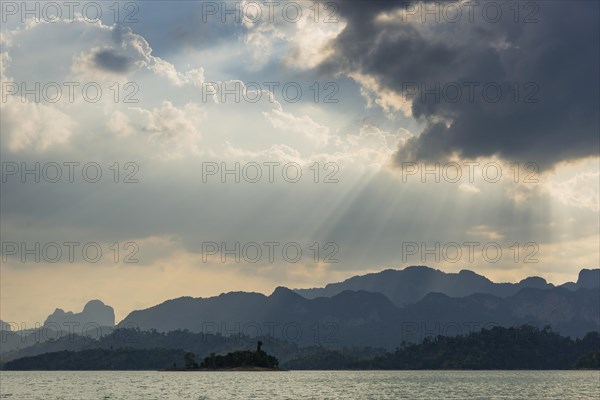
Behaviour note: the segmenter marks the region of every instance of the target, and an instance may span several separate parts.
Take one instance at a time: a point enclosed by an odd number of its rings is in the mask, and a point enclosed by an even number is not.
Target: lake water
[[[600,371],[367,371],[343,371],[237,372],[230,373],[220,372],[52,372],[2,372],[0,374],[0,398],[15,400],[72,400],[141,399],[145,400],[172,399],[182,400],[271,399],[472,399],[600,399]]]

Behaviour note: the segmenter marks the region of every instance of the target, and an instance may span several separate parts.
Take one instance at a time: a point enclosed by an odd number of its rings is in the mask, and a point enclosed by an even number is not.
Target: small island
[[[173,367],[162,371],[283,371],[279,367],[279,362],[277,358],[268,354],[261,348],[263,343],[259,340],[256,351],[247,351],[249,350],[231,352],[224,355],[216,355],[212,353],[208,356],[200,363],[196,361],[194,353],[190,352],[186,353],[184,357],[184,368]]]

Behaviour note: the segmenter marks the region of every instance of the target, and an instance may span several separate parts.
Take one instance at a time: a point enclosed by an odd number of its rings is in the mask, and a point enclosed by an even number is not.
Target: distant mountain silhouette
[[[60,329],[67,330],[69,326],[74,326],[80,329],[88,325],[106,327],[113,327],[115,324],[115,317],[113,308],[104,304],[101,300],[90,300],[85,306],[81,313],[66,312],[58,308],[50,315],[48,317],[44,323],[46,327],[52,326],[56,330]]]
[[[294,289],[295,292],[309,299],[320,297],[331,297],[346,290],[362,290],[381,293],[390,299],[394,304],[401,306],[419,301],[431,292],[442,293],[452,297],[462,297],[477,293],[490,294],[495,296],[504,297],[512,296],[522,289],[527,288],[545,289],[555,287],[539,277],[529,277],[517,283],[495,283],[483,276],[469,270],[462,270],[458,273],[447,273],[425,266],[411,266],[401,270],[394,270],[390,269],[375,273],[352,277],[342,282],[328,284],[323,288],[301,289]]]
[[[219,332],[225,335],[246,334],[269,334],[269,325],[273,336],[303,345],[320,344],[327,346],[368,346],[393,348],[403,341],[417,342],[428,336],[462,334],[492,326],[515,326],[527,323],[541,328],[548,325],[562,334],[578,337],[600,329],[600,292],[596,289],[580,289],[576,291],[552,287],[548,289],[526,288],[509,297],[501,297],[488,294],[473,294],[465,297],[453,298],[441,293],[430,293],[416,303],[398,308],[383,294],[364,291],[344,291],[332,297],[307,299],[288,289],[279,286],[270,296],[254,293],[230,293],[206,299],[185,297],[168,301],[148,309],[132,312],[121,323],[130,326],[137,326],[143,330],[155,329],[162,332],[185,329],[195,332]]]
[[[496,283],[471,271],[449,274],[427,267],[409,267],[403,270],[390,270],[356,277],[318,289],[300,289],[293,291],[284,287],[277,287],[269,297],[260,293],[232,292],[209,298],[183,297],[166,301],[151,308],[131,312],[119,325],[126,328],[137,327],[143,331],[155,329],[161,333],[186,329],[192,332],[216,333],[226,336],[271,336],[301,346],[313,345],[330,347],[357,346],[384,347],[392,350],[403,341],[418,342],[426,336],[463,334],[495,325],[507,327],[528,324],[542,328],[548,325],[561,334],[579,338],[590,331],[600,331],[600,270],[582,270],[576,282],[567,283],[556,287],[537,277],[527,278],[518,283]],[[26,353],[29,346],[35,355],[53,346],[47,339],[59,336],[53,329],[65,329],[75,323],[81,328],[87,324],[106,326],[111,329],[102,329],[102,334],[110,334],[114,325],[114,310],[98,300],[88,302],[81,313],[65,312],[58,308],[46,321],[43,329],[3,333],[1,352],[5,354]],[[66,347],[54,350],[73,350],[77,348]]]
[[[600,269],[588,270],[590,269],[582,269],[579,274],[577,285],[581,288],[590,288],[588,289],[600,287]]]
[[[576,283],[570,282],[566,283],[560,286],[567,288],[571,290],[576,290],[580,288],[586,288],[590,289],[600,287],[600,269],[596,269],[592,270],[588,269],[582,269],[578,275],[578,279]]]
[[[148,309],[130,313],[119,325],[124,326],[136,326],[143,330],[155,329],[164,332],[180,329],[186,329],[196,332],[218,332],[225,335],[245,333],[250,334],[270,334],[278,338],[289,339],[304,344],[348,342],[367,343],[375,334],[371,331],[382,331],[387,329],[387,322],[396,320],[398,309],[385,296],[376,293],[347,291],[332,298],[308,300],[284,287],[279,287],[269,296],[256,293],[233,292],[205,299],[185,297],[168,301]]]
[[[515,326],[521,324],[530,324],[541,328],[547,325],[564,335],[575,337],[580,337],[588,331],[600,331],[600,291],[596,289],[581,289],[573,291],[562,288],[555,288],[544,290],[532,288],[526,288],[514,295],[506,298],[502,298],[485,294],[476,294],[461,298],[452,298],[442,294],[431,293],[419,302],[404,309],[409,313],[406,317],[410,320],[417,320],[437,322],[450,333],[455,328],[451,325],[457,321],[467,325],[470,321],[502,326]],[[427,329],[431,329],[431,325],[426,325]]]
[[[83,334],[92,337],[103,335],[110,333],[115,324],[114,308],[104,304],[101,300],[91,300],[85,306],[81,313],[66,312],[61,309],[57,309],[51,314],[47,318],[42,327],[31,329],[11,331],[10,326],[5,321],[0,325],[4,327],[0,345],[0,354],[4,354],[45,342],[49,340],[52,341],[60,337],[75,333],[79,335]],[[15,324],[16,328],[21,324]]]

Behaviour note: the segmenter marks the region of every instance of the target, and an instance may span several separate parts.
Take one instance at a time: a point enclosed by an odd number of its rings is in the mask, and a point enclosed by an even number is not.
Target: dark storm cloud
[[[96,66],[104,70],[117,73],[125,73],[130,69],[132,64],[132,60],[128,57],[117,54],[112,50],[108,49],[99,51],[94,55],[94,62]]]
[[[421,160],[442,160],[455,153],[467,159],[495,155],[511,161],[534,161],[544,168],[550,168],[557,162],[597,155],[599,150],[599,39],[598,2],[583,1],[567,2],[556,1],[533,2],[539,9],[532,14],[530,9],[520,9],[519,22],[514,22],[514,14],[508,3],[496,2],[502,6],[503,17],[494,24],[482,17],[481,10],[486,2],[482,2],[471,23],[465,11],[457,24],[443,20],[426,24],[402,21],[388,22],[375,18],[382,12],[389,12],[406,6],[406,2],[393,1],[377,2],[359,2],[345,1],[340,3],[339,12],[349,23],[333,44],[334,54],[320,66],[324,71],[349,73],[358,72],[375,77],[382,87],[395,90],[411,99],[413,115],[427,123],[424,131],[401,146],[395,156],[397,162]],[[523,23],[524,17],[532,15],[537,22]],[[497,88],[503,93],[497,97]]]

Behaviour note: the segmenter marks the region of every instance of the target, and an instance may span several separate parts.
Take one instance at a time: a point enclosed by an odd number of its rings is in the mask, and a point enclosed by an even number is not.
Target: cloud
[[[108,131],[114,134],[119,137],[126,137],[134,134],[135,131],[127,115],[121,111],[115,110],[110,116],[106,123],[106,127]]]
[[[407,100],[405,96],[387,88],[382,88],[376,79],[371,76],[356,72],[349,75],[361,85],[361,93],[367,100],[367,106],[370,107],[377,105],[383,109],[390,117],[394,117],[394,113],[401,112],[407,116],[412,116],[412,105],[411,101]]]
[[[565,205],[583,208],[587,208],[595,212],[600,212],[600,207],[599,188],[600,176],[600,172],[584,172],[579,173],[567,180],[558,182],[554,181],[549,183],[549,190],[551,194],[561,201]]]
[[[94,61],[97,66],[102,69],[113,72],[120,73],[125,73],[131,69],[132,65],[132,60],[125,56],[119,55],[114,50],[108,49],[106,50],[100,50],[94,54]]]
[[[164,101],[160,108],[154,108],[151,110],[136,108],[132,109],[139,113],[141,118],[138,126],[138,130],[148,135],[150,141],[158,144],[165,150],[168,157],[181,157],[183,151],[191,151],[196,154],[199,151],[198,146],[201,135],[199,128],[204,118],[204,113],[200,105],[193,103],[188,103],[182,109],[175,107],[170,101]]]
[[[2,100],[2,116],[0,124],[2,132],[3,141],[10,152],[18,152],[26,150],[32,150],[36,152],[42,152],[52,147],[67,144],[76,126],[76,121],[68,114],[50,105],[42,103],[22,102],[19,96],[6,96],[6,101]],[[0,77],[3,82],[12,82],[6,71],[11,61],[10,55],[5,51],[0,53]]]
[[[562,161],[597,156],[600,140],[598,135],[599,85],[598,71],[599,25],[597,19],[599,4],[595,2],[580,2],[577,7],[569,7],[559,2],[538,2],[537,23],[514,22],[507,4],[503,6],[503,19],[496,23],[487,22],[481,14],[485,1],[477,10],[474,21],[470,23],[465,12],[460,22],[436,21],[431,17],[425,22],[401,18],[401,10],[408,5],[397,1],[361,3],[346,1],[340,3],[340,13],[349,22],[332,44],[335,53],[320,65],[321,71],[361,77],[365,89],[379,88],[381,107],[389,107],[389,90],[412,100],[412,115],[425,123],[425,127],[420,134],[402,144],[395,156],[396,161],[441,160],[457,155],[467,159],[496,156],[513,161],[533,161],[545,170]],[[470,83],[476,84],[474,102],[468,94]],[[503,93],[497,102],[494,92],[499,86]],[[428,8],[440,7],[441,2],[431,3]],[[462,95],[455,97],[456,86],[461,89]],[[423,3],[417,3],[418,8],[424,8]]]
[[[269,112],[263,113],[265,116],[273,126],[275,128],[281,131],[286,131],[295,135],[302,135],[306,137],[318,148],[327,145],[329,140],[329,128],[319,124],[311,119],[308,115],[297,117],[290,113],[286,113],[281,109],[276,108]]]
[[[481,191],[480,189],[475,186],[464,183],[463,183],[459,185],[459,189],[466,192],[473,193],[480,193]]]
[[[10,100],[2,106],[2,133],[8,137],[7,143],[8,149],[12,152],[17,152],[25,150],[44,151],[51,147],[67,144],[76,125],[75,121],[67,114],[55,108],[43,104],[29,103],[22,103],[18,100]]]

